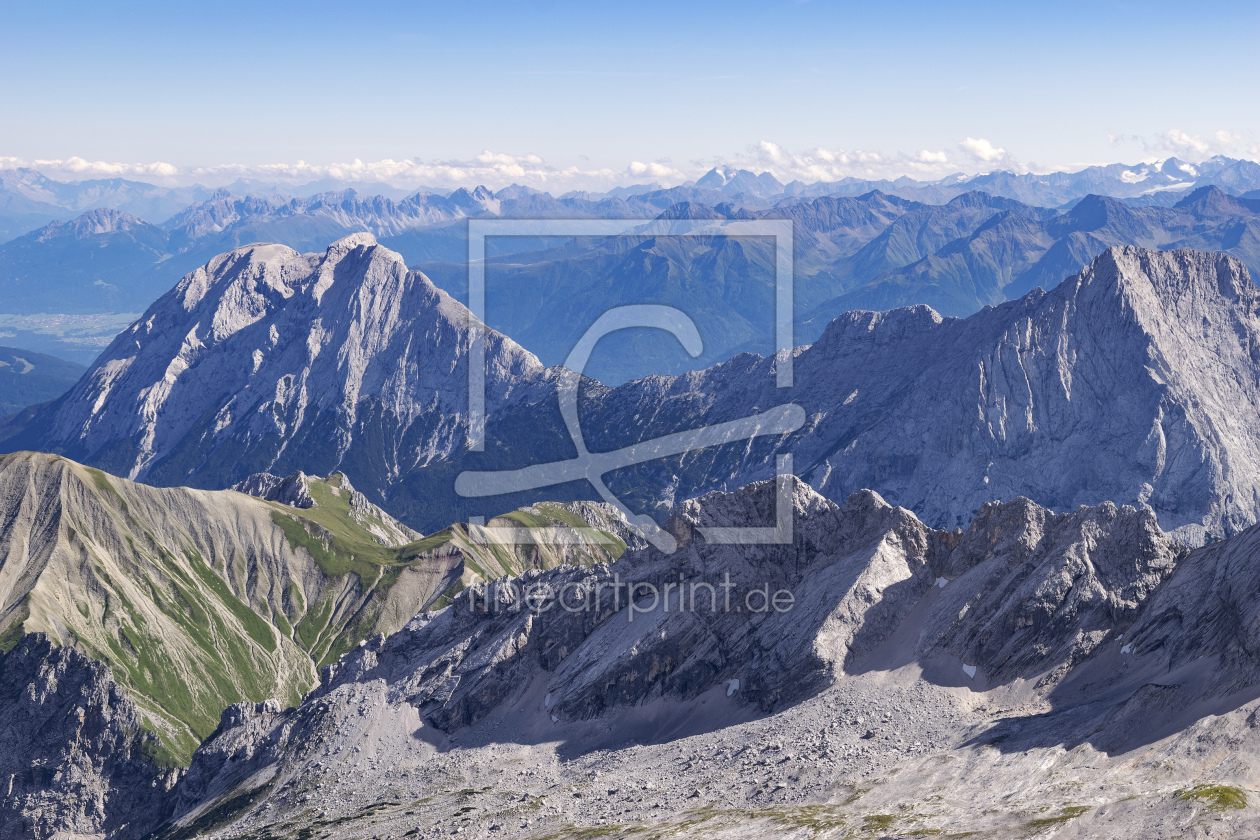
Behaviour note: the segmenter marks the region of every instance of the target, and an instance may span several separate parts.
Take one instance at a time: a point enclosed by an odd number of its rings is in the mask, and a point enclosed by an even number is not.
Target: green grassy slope
[[[381,541],[381,512],[354,506],[340,476],[308,480],[315,507],[300,510],[235,492],[153,488],[120,479],[55,456],[25,452],[0,458],[0,651],[8,650],[27,632],[43,632],[58,644],[73,645],[107,664],[137,702],[161,744],[163,762],[185,764],[198,743],[216,727],[222,709],[235,702],[277,697],[292,703],[317,682],[317,669],[372,635],[394,632],[419,611],[442,606],[452,594],[475,581],[568,562],[587,563],[616,559],[624,548],[616,518],[596,506],[542,505],[477,526],[455,526],[402,546]],[[553,527],[563,531],[562,545],[530,544],[531,534],[546,543]],[[607,529],[593,531],[578,511]]]

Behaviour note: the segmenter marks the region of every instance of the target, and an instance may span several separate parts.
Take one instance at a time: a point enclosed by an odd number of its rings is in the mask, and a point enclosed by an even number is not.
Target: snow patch
[[[974,678],[977,671],[977,666],[964,664],[963,663],[962,668],[964,672],[968,678]]]
[[[740,689],[740,680],[736,678],[727,681],[726,697],[730,697]]]

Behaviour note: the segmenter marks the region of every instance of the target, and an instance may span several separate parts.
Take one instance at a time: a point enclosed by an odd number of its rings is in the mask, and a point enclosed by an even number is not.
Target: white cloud
[[[1175,152],[1190,152],[1202,155],[1209,151],[1211,145],[1201,137],[1197,135],[1192,135],[1177,129],[1169,129],[1162,137],[1162,142],[1165,147]]]
[[[483,184],[499,187],[517,182],[543,189],[562,190],[602,186],[606,189],[625,180],[627,173],[608,169],[557,168],[549,165],[537,154],[512,155],[485,150],[468,160],[423,161],[385,159],[368,163],[359,159],[343,163],[311,164],[301,160],[291,163],[257,164],[226,164],[207,166],[177,167],[167,163],[126,163],[91,162],[78,157],[63,159],[23,159],[15,157],[0,157],[0,169],[31,168],[57,180],[79,180],[114,177],[130,177],[171,186],[198,183],[208,186],[220,186],[242,179],[294,186],[326,178],[349,181],[380,182],[403,188],[422,186],[456,187]],[[681,173],[673,173],[682,181]]]
[[[704,169],[716,165],[726,165],[758,172],[768,171],[785,184],[797,179],[803,182],[834,181],[849,177],[871,180],[892,179],[908,175],[917,179],[933,180],[955,172],[960,168],[945,152],[924,150],[911,154],[901,152],[891,153],[859,149],[832,149],[821,147],[800,151],[791,151],[772,141],[762,140],[742,154],[696,164]],[[702,170],[689,176],[696,177]]]
[[[995,149],[988,141],[969,138],[962,146],[969,151],[965,158],[940,150],[922,149],[911,153],[817,147],[797,152],[765,139],[732,156],[676,163],[665,157],[650,161],[632,160],[620,167],[554,166],[535,153],[515,155],[486,149],[466,159],[418,160],[412,158],[315,164],[300,160],[285,163],[245,164],[234,163],[180,167],[167,163],[114,163],[74,157],[63,159],[28,159],[0,156],[0,169],[31,168],[57,180],[69,181],[122,176],[169,186],[199,184],[211,187],[227,185],[239,179],[277,185],[281,190],[324,179],[370,183],[381,182],[403,190],[424,187],[454,188],[484,185],[496,189],[517,183],[558,194],[572,190],[606,190],[615,186],[642,183],[658,183],[669,186],[697,179],[713,166],[726,166],[770,173],[784,183],[798,180],[807,183],[839,180],[846,177],[879,180],[907,176],[932,181],[960,171],[972,173],[991,170],[999,162],[1002,168],[1026,171],[1003,149]]]
[[[991,163],[1001,161],[1007,158],[1007,149],[996,147],[988,140],[984,138],[973,138],[969,136],[958,144],[962,150],[980,162]]]
[[[1226,130],[1218,130],[1213,135],[1217,143],[1222,147],[1231,147],[1242,141],[1243,137],[1239,134],[1233,133]]]
[[[1152,163],[1173,156],[1194,162],[1216,155],[1235,157],[1244,156],[1254,159],[1257,155],[1256,146],[1245,135],[1225,129],[1216,130],[1210,134],[1194,134],[1175,127],[1153,136],[1130,134],[1108,134],[1109,141],[1115,145],[1137,144],[1141,146],[1145,154],[1141,162]]]
[[[0,157],[0,169],[7,169],[23,167],[35,169],[51,176],[55,172],[71,178],[80,180],[104,178],[135,177],[148,180],[173,178],[179,173],[178,168],[171,164],[163,162],[145,163],[123,163],[99,161],[89,161],[78,156],[60,160],[24,160],[14,157]]]
[[[1173,127],[1157,136],[1154,140],[1138,138],[1147,150],[1163,154],[1169,154],[1194,161],[1200,160],[1216,155],[1237,156],[1243,153],[1255,157],[1254,144],[1247,146],[1244,135],[1225,129],[1216,130],[1209,136],[1190,133]]]
[[[627,167],[625,172],[632,179],[648,179],[654,181],[680,182],[688,179],[684,173],[662,162],[654,162],[646,163],[638,161],[632,161]]]

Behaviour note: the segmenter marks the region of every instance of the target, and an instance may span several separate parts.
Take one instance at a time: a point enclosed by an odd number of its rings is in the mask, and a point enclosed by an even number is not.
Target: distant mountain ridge
[[[888,245],[898,237],[904,242],[911,230],[923,244],[922,220],[945,215],[963,196],[938,209],[930,207],[899,219],[848,265],[841,264],[830,270],[847,277],[847,290],[806,317],[821,326],[841,311],[860,309],[880,310],[917,303],[928,304],[945,314],[965,316],[984,305],[994,305],[1020,296],[1037,287],[1051,289],[1107,247],[1126,245],[1164,249],[1185,247],[1226,252],[1240,259],[1253,273],[1260,272],[1260,202],[1233,197],[1210,185],[1196,190],[1172,207],[1132,207],[1114,199],[1092,194],[1062,213],[1036,212],[1014,203],[1001,212],[981,215],[953,230],[957,238],[919,248],[908,247],[889,260]],[[817,334],[815,328],[806,330],[807,338]]]
[[[654,184],[615,187],[605,192],[577,191],[556,198],[532,188],[515,185],[491,193],[493,199],[539,197],[553,202],[580,201],[594,204],[630,200],[659,210],[683,200],[714,204],[726,197],[759,209],[786,201],[823,196],[856,196],[876,190],[925,203],[942,204],[965,192],[980,191],[1037,206],[1064,207],[1089,194],[1145,201],[1161,201],[1160,193],[1181,193],[1210,184],[1237,194],[1260,189],[1260,163],[1218,156],[1193,165],[1175,158],[1133,165],[1117,164],[1087,167],[1079,171],[1036,174],[999,171],[976,175],[954,174],[931,182],[905,178],[875,180],[853,177],[809,183],[797,180],[784,185],[769,172],[755,172],[726,165],[714,167],[694,182],[666,189]],[[122,178],[59,182],[30,169],[0,169],[0,243],[50,221],[95,208],[113,208],[158,224],[197,203],[214,199],[216,190],[200,186],[170,188]],[[475,188],[443,189],[428,187],[406,191],[385,185],[324,178],[306,185],[285,187],[253,181],[237,181],[224,189],[234,196],[303,198],[352,190],[397,201],[423,194],[449,199],[462,191],[476,193]]]
[[[305,253],[353,232],[369,232],[458,298],[465,294],[468,218],[790,218],[795,219],[798,341],[813,340],[829,320],[844,311],[927,303],[942,313],[960,316],[1020,295],[1036,286],[1051,287],[1109,245],[1224,250],[1260,269],[1260,252],[1251,200],[1231,195],[1260,184],[1260,164],[1220,158],[1192,165],[1175,159],[1129,167],[1119,165],[1041,176],[1001,173],[928,182],[845,182],[783,186],[769,174],[718,166],[692,185],[554,196],[519,184],[493,192],[483,186],[389,198],[342,190],[291,198],[273,190],[242,196],[218,189],[157,225],[131,213],[96,208],[0,245],[0,294],[11,314],[62,313],[75,315],[140,312],[182,276],[220,253],[256,242],[280,242]],[[636,264],[609,265],[598,245],[588,254],[563,249],[568,237],[491,237],[486,252],[507,293],[490,298],[501,314],[490,321],[551,364],[563,358],[571,341],[567,326],[590,320],[581,312],[564,322],[538,314],[595,295],[608,297],[608,283],[659,289],[663,304],[697,300],[685,287],[713,285],[726,295],[705,318],[706,354],[693,360],[655,335],[611,338],[591,372],[612,384],[651,373],[673,374],[706,366],[739,351],[768,352],[766,298],[770,281],[756,243],[731,249],[744,254],[735,265],[675,248]],[[13,201],[31,203],[34,196],[80,206],[102,196],[131,194],[135,185],[61,185],[30,172],[7,171]]]
[[[1089,196],[1063,212],[1039,208],[980,192],[964,193],[942,205],[921,204],[875,192],[854,198],[823,197],[758,212],[735,206],[679,203],[659,218],[724,219],[790,218],[794,223],[796,343],[813,342],[832,319],[849,310],[878,310],[925,303],[945,315],[964,316],[1040,288],[1051,289],[1110,246],[1134,245],[1151,248],[1191,247],[1234,254],[1255,273],[1260,270],[1260,204],[1206,186],[1183,198],[1175,207],[1132,207],[1109,197]],[[706,343],[701,357],[689,358],[668,335],[643,332],[608,337],[586,372],[611,385],[652,374],[676,374],[706,367],[743,350],[765,355],[773,351],[775,276],[769,239],[651,237],[652,228],[637,236],[574,241],[553,249],[488,256],[486,266],[488,323],[523,344],[548,364],[561,363],[584,329],[610,305],[648,301],[678,306],[695,320]],[[466,274],[463,263],[419,263],[419,267],[440,286],[461,298]]]
[[[596,201],[580,198],[559,199],[525,188],[458,190],[448,195],[417,194],[398,201],[346,191],[294,200],[275,195],[238,198],[223,191],[158,226],[113,210],[92,210],[69,222],[57,222],[0,246],[0,290],[13,313],[89,313],[141,311],[182,276],[220,253],[259,241],[280,242],[301,251],[314,250],[351,232],[369,232],[459,299],[467,293],[467,218],[587,218],[790,219],[794,220],[797,341],[811,341],[836,314],[855,309],[884,309],[925,302],[944,314],[963,316],[1039,287],[1050,288],[1075,272],[1102,249],[1114,245],[1227,251],[1260,271],[1260,204],[1210,186],[1195,190],[1172,206],[1136,206],[1103,196],[1088,196],[1065,210],[1051,210],[980,192],[965,192],[942,204],[925,204],[878,192],[852,197],[798,198],[758,210],[719,190],[701,190],[709,204],[678,188]],[[614,384],[651,373],[671,374],[704,367],[742,350],[769,353],[773,277],[766,242],[692,239],[682,245],[665,239],[576,240],[564,237],[493,237],[487,241],[490,323],[554,365],[564,358],[580,325],[592,321],[595,309],[631,295],[692,308],[706,340],[705,354],[693,360],[658,335],[612,337],[592,362],[591,375]]]

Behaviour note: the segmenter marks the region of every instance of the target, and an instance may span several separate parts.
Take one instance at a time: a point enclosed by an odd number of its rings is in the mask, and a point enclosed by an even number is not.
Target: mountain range
[[[1239,257],[1252,272],[1260,270],[1260,202],[1233,197],[1207,186],[1171,207],[1130,207],[1114,199],[1090,195],[1066,211],[1051,211],[976,192],[965,193],[942,205],[917,204],[875,192],[855,198],[821,198],[759,212],[688,204],[675,205],[661,219],[788,218],[794,222],[796,342],[814,342],[829,322],[843,312],[928,304],[944,315],[967,316],[987,306],[1020,297],[1035,288],[1050,289],[1081,270],[1101,250],[1116,245],[1220,251]],[[740,351],[773,352],[775,283],[773,241],[763,238],[642,236],[568,243],[548,250],[488,257],[486,267],[487,323],[523,344],[549,365],[560,364],[586,328],[610,305],[647,301],[679,307],[694,319],[705,341],[704,353],[691,359],[669,337],[649,332],[609,338],[586,372],[610,385],[656,373],[675,373],[707,367]],[[465,264],[420,263],[418,267],[455,297],[464,297]]]
[[[763,208],[794,199],[824,196],[856,196],[876,190],[925,203],[942,204],[967,191],[979,191],[1037,206],[1065,207],[1092,193],[1157,205],[1201,186],[1216,185],[1235,195],[1260,190],[1260,163],[1217,156],[1200,163],[1188,163],[1175,158],[1133,165],[1117,164],[1087,167],[1079,171],[1038,174],[999,171],[973,176],[958,173],[930,182],[904,177],[893,180],[872,180],[850,177],[828,182],[782,184],[769,172],[758,173],[729,166],[716,166],[696,181],[669,189],[653,184],[614,188],[606,192],[570,192],[559,196],[560,206],[626,200],[663,210],[681,201],[716,204],[729,201]],[[66,182],[53,180],[32,169],[0,169],[0,243],[47,223],[93,209],[115,209],[157,225],[197,203],[211,200],[221,191],[239,197],[252,196],[284,202],[283,196],[299,199],[347,190],[397,201],[412,196],[448,197],[461,191],[426,187],[406,191],[380,183],[367,183],[326,178],[296,187],[241,179],[218,191],[203,186],[167,187],[119,178]],[[556,200],[546,193],[515,184],[496,193],[494,198],[520,200],[530,196],[556,207]]]
[[[119,479],[56,456],[18,452],[0,460],[0,649],[6,723],[0,726],[0,770],[21,773],[0,804],[0,833],[7,837],[30,832],[45,836],[40,820],[95,833],[119,796],[134,800],[137,773],[149,784],[169,784],[219,722],[222,710],[240,701],[297,700],[319,682],[318,669],[373,635],[393,633],[423,609],[441,607],[470,584],[528,570],[607,562],[641,542],[610,507],[599,505],[543,505],[493,518],[483,526],[456,525],[424,538],[394,520],[356,491],[343,474],[327,477],[253,475],[239,486],[244,492],[153,488]],[[36,817],[22,816],[50,779],[60,777],[83,798],[65,795]],[[37,677],[42,685],[23,700],[36,721],[13,725],[17,690]],[[38,717],[62,702],[61,720]],[[85,725],[93,732],[93,747],[81,742]],[[74,721],[80,730],[66,733],[63,720]],[[502,537],[505,529],[537,538]],[[32,665],[32,650],[47,666]]]
[[[1080,270],[1097,252],[1111,245],[1218,250],[1236,255],[1254,271],[1260,267],[1260,201],[1235,197],[1212,185],[1192,192],[1172,206],[1132,206],[1116,199],[1089,195],[1066,210],[1049,210],[981,192],[965,192],[942,204],[919,203],[878,192],[852,197],[798,198],[756,211],[732,203],[719,191],[707,190],[714,205],[679,200],[667,190],[602,200],[558,199],[530,190],[458,190],[448,195],[418,194],[399,201],[344,192],[291,200],[274,195],[237,198],[223,191],[157,226],[118,211],[91,210],[69,223],[56,222],[0,246],[0,287],[12,313],[95,313],[141,311],[181,277],[226,250],[266,240],[308,252],[352,231],[368,231],[458,299],[467,299],[467,219],[474,217],[577,218],[739,219],[788,218],[794,222],[796,338],[812,342],[830,320],[845,311],[927,303],[943,314],[963,316],[1041,287],[1047,289]],[[659,236],[653,227],[640,227],[638,235],[599,239],[560,237],[491,237],[487,242],[487,322],[552,365],[561,363],[584,328],[612,303],[647,300],[683,308],[699,326],[706,348],[697,358],[688,356],[668,337],[646,332],[609,337],[592,360],[589,374],[612,385],[650,374],[669,374],[707,367],[740,351],[772,351],[774,275],[769,239]]]
[[[777,357],[742,354],[698,373],[636,380],[611,389],[589,378],[581,388],[579,419],[591,452],[615,450],[794,403],[807,417],[801,430],[654,460],[610,473],[607,483],[640,513],[662,517],[678,501],[713,489],[731,489],[772,474],[777,453],[793,452],[796,472],[836,502],[859,489],[873,489],[936,527],[960,527],[985,500],[1026,496],[1055,510],[1111,500],[1151,507],[1163,527],[1192,542],[1237,533],[1260,516],[1260,440],[1248,422],[1260,399],[1260,334],[1256,291],[1243,264],[1230,256],[1124,247],[1108,249],[1075,278],[964,318],[946,318],[924,305],[882,312],[849,312],[832,322],[815,343],[793,350],[794,385],[776,389]],[[575,457],[556,399],[561,375],[505,336],[489,330],[486,347],[486,452],[467,451],[469,312],[367,234],[355,234],[312,256],[269,244],[230,251],[189,275],[112,344],[70,392],[51,404],[23,411],[3,427],[4,448],[53,451],[114,473],[159,485],[228,487],[255,472],[351,473],[369,499],[420,532],[546,499],[596,499],[586,481],[498,497],[468,499],[455,492],[455,476],[463,470],[512,469]]]
[[[160,222],[188,205],[207,199],[212,191],[202,187],[172,188],[119,178],[66,182],[51,179],[34,170],[20,169],[0,169],[0,241],[11,239],[56,219],[94,209],[113,209],[143,218],[151,222]]]
[[[477,586],[441,613],[420,615],[395,635],[348,654],[297,710],[237,706],[195,757],[164,836],[298,835],[439,837],[458,831],[480,836],[930,836],[954,832],[986,837],[1246,836],[1257,824],[1253,803],[1257,660],[1244,640],[1256,616],[1245,595],[1255,583],[1256,531],[1192,552],[1161,533],[1149,512],[1108,504],[1055,514],[1025,500],[984,505],[965,532],[937,531],[867,491],[835,506],[799,483],[793,489],[794,541],[779,547],[708,544],[699,527],[762,515],[775,504],[772,482],[687,501],[667,525],[684,547],[672,556],[645,547],[608,568],[559,569],[538,577],[554,590],[580,582],[601,607],[588,613],[532,610]],[[710,581],[718,569],[728,573],[739,604],[762,586],[796,595],[789,611],[684,609],[682,595],[618,605],[605,584],[614,572],[644,583]]]

